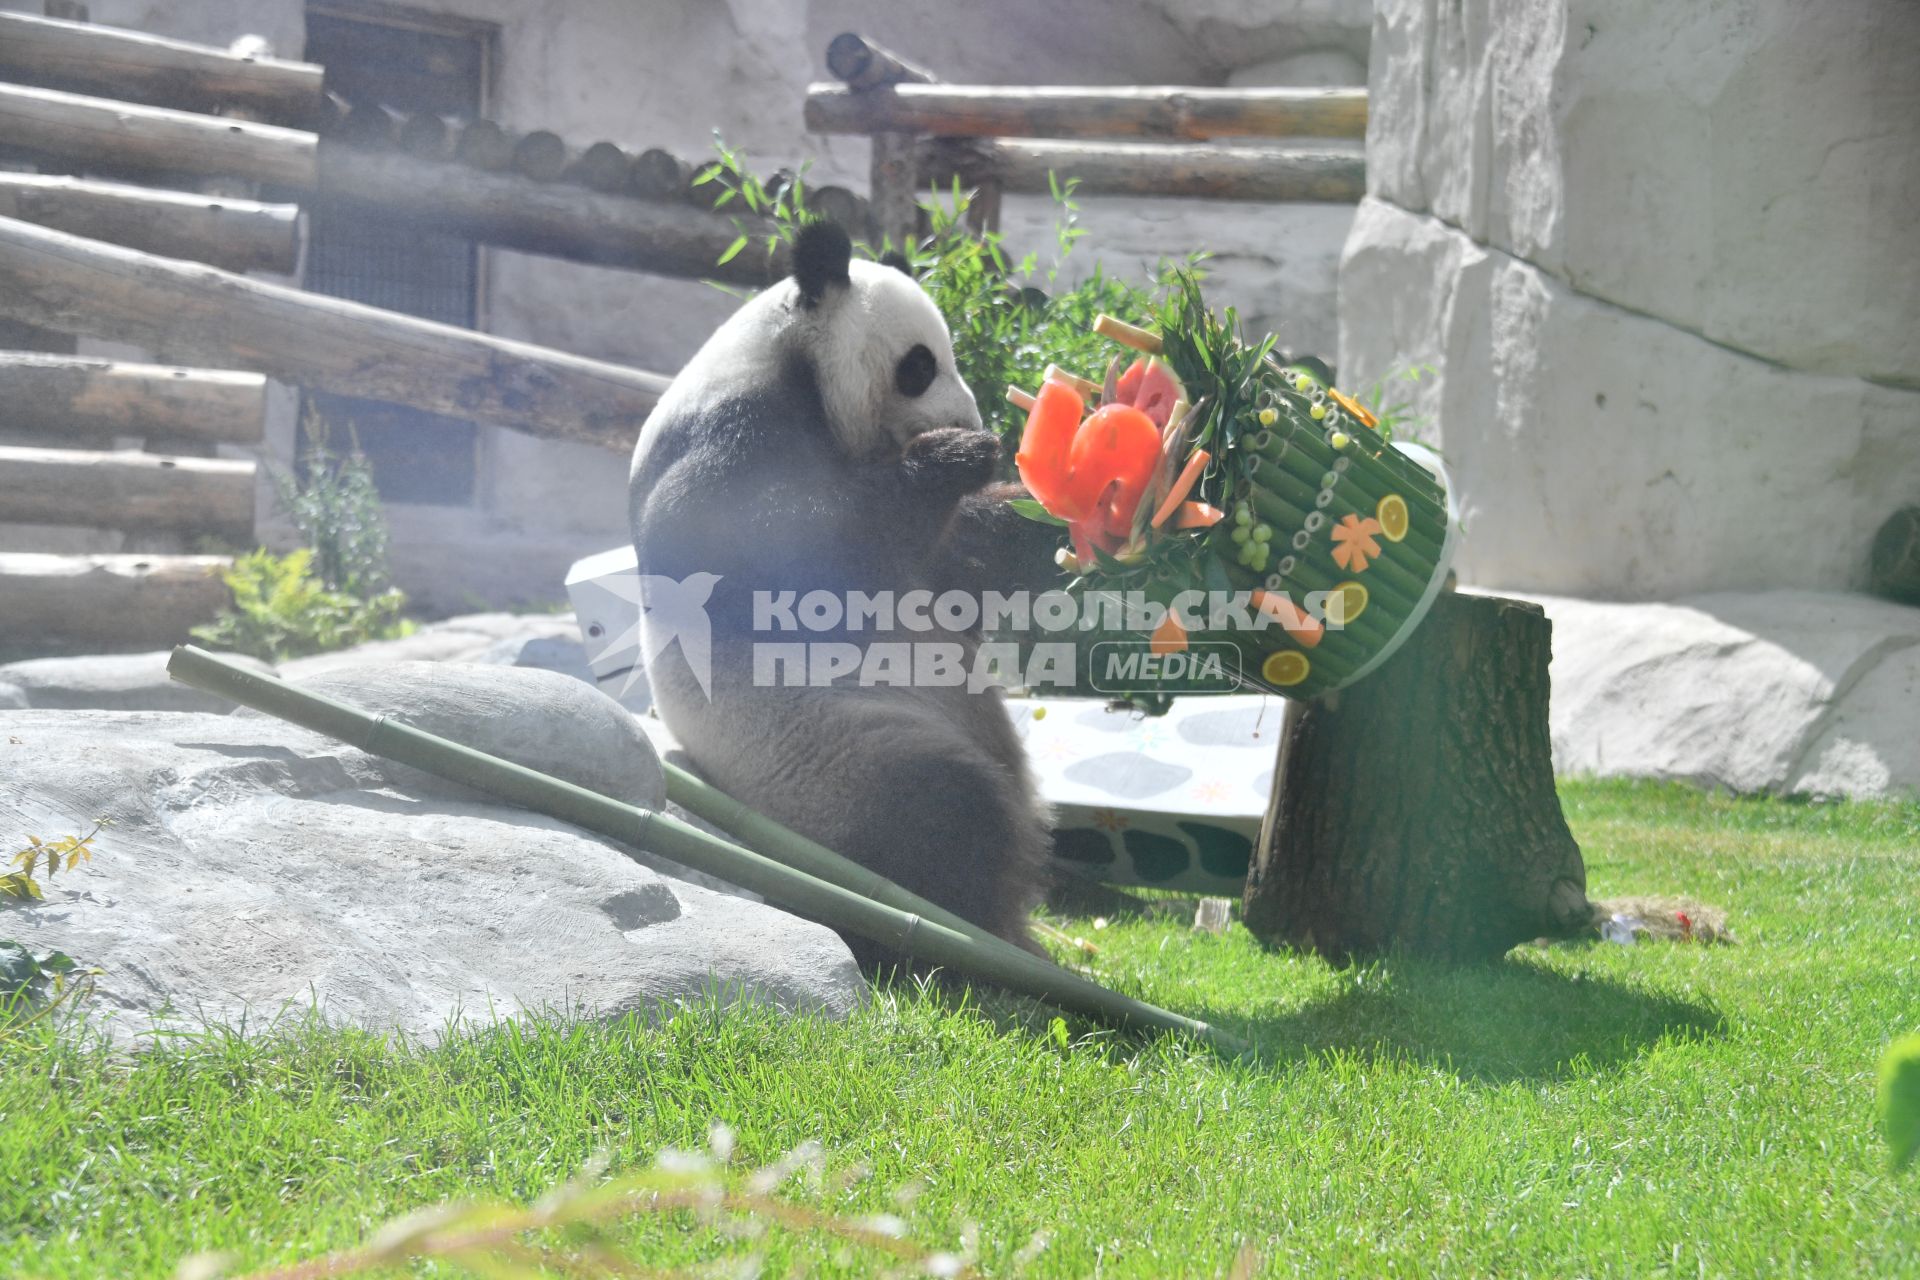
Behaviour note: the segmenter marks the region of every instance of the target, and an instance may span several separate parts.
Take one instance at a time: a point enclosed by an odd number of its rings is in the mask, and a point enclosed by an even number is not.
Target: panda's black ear
[[[882,265],[892,268],[911,278],[916,277],[911,263],[905,255],[896,250],[890,250],[881,256],[880,261]]]
[[[803,306],[813,307],[830,287],[847,287],[850,283],[849,265],[852,253],[852,244],[847,232],[837,224],[823,220],[808,223],[799,230],[792,252],[793,273]]]

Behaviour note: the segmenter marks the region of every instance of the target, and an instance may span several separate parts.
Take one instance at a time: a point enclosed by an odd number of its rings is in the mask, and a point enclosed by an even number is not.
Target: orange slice
[[[1305,655],[1293,650],[1283,650],[1272,654],[1263,662],[1261,670],[1263,679],[1275,687],[1291,687],[1304,681],[1310,673],[1310,663]]]
[[[1376,514],[1383,535],[1390,541],[1398,543],[1406,537],[1410,524],[1409,509],[1403,497],[1397,494],[1388,494],[1377,503]]]
[[[1326,618],[1331,625],[1340,626],[1358,617],[1368,605],[1370,598],[1367,588],[1361,582],[1350,580],[1338,585],[1328,596],[1325,602]]]

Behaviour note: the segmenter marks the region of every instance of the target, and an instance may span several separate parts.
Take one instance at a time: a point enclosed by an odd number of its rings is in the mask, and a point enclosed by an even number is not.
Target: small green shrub
[[[302,424],[308,442],[297,474],[271,473],[281,505],[306,545],[281,557],[263,548],[240,557],[224,577],[234,601],[213,623],[193,629],[193,638],[213,648],[276,661],[406,634],[413,626],[401,616],[407,597],[392,585],[388,557],[388,528],[367,458],[356,449],[337,452],[331,447],[329,427],[310,403]]]

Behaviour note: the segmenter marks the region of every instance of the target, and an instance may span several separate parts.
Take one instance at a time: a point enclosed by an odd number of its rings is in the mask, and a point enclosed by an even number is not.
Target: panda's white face
[[[851,455],[866,458],[896,449],[918,434],[935,428],[980,428],[981,420],[973,395],[957,372],[949,330],[933,302],[902,270],[878,263],[854,260],[847,265],[847,282],[824,288],[810,306],[804,303],[796,287],[789,296],[795,335],[815,373],[827,414],[836,436]]]

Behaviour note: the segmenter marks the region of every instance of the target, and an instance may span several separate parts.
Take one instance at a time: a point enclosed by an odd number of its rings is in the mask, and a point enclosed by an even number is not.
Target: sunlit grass
[[[903,1212],[919,1242],[949,1248],[978,1223],[983,1271],[1005,1275],[1037,1231],[1051,1235],[1028,1275],[1222,1274],[1250,1242],[1272,1275],[1920,1274],[1920,1177],[1890,1175],[1873,1120],[1873,1069],[1887,1040],[1920,1026],[1920,805],[1792,805],[1619,784],[1567,784],[1562,793],[1597,895],[1680,893],[1726,908],[1739,945],[1524,948],[1495,968],[1448,970],[1401,961],[1345,971],[1168,922],[1059,922],[1097,942],[1096,975],[1125,990],[1251,1034],[1259,1059],[1230,1064],[1172,1040],[1144,1044],[1075,1023],[1066,1049],[1046,1033],[1051,1015],[1014,1002],[897,987],[842,1023],[707,1007],[655,1024],[483,1028],[428,1051],[299,1023],[256,1043],[216,1033],[165,1043],[135,1062],[33,1035],[0,1049],[0,1274],[164,1276],[184,1254],[225,1248],[253,1267],[351,1246],[396,1212],[470,1194],[532,1199],[604,1150],[617,1170],[647,1165],[661,1146],[701,1147],[714,1120],[732,1126],[738,1161],[763,1164],[811,1138],[862,1178],[813,1202],[837,1213]],[[635,1221],[630,1241],[659,1266],[745,1255],[750,1245],[679,1216]],[[771,1275],[804,1260],[815,1274],[865,1274],[875,1263],[801,1236],[763,1240]]]

